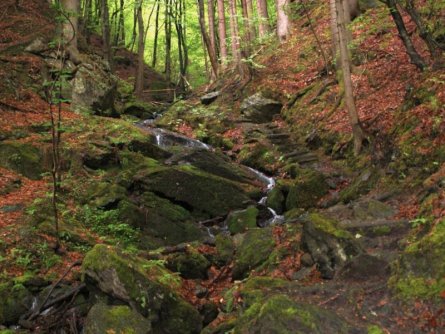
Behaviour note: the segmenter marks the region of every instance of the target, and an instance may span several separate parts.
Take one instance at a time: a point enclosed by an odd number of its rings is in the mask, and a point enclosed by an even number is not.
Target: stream
[[[153,120],[148,120],[136,124],[140,127],[148,131],[153,135],[155,144],[161,148],[168,148],[174,146],[179,146],[194,149],[201,149],[215,151],[212,147],[198,140],[190,138],[181,134],[160,128],[153,127]],[[275,179],[266,175],[263,173],[257,170],[247,166],[240,165],[256,177],[254,178],[256,179],[265,185],[266,190],[263,197],[258,202],[259,205],[265,207],[270,214],[270,218],[260,224],[260,227],[265,227],[271,225],[284,223],[284,216],[278,214],[271,208],[266,206],[269,192],[273,190],[276,184]],[[209,237],[214,238],[214,235],[209,226],[200,225],[208,232]],[[227,226],[223,226],[222,230],[227,232]]]

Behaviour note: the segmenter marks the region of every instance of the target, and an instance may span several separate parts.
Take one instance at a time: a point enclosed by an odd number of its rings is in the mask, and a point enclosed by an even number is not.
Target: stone
[[[216,255],[215,259],[217,264],[222,266],[227,264],[233,259],[235,248],[235,246],[231,237],[223,234],[218,234],[215,239]]]
[[[255,206],[251,206],[246,209],[234,211],[231,212],[226,219],[225,223],[229,230],[231,234],[241,233],[246,231],[248,229],[257,227],[257,217],[259,210]]]
[[[4,141],[0,143],[0,166],[6,168],[11,169],[20,174],[34,180],[41,179],[41,174],[44,172],[42,154],[37,147],[30,144],[18,142]]]
[[[314,265],[314,261],[312,257],[309,253],[304,253],[306,254],[303,254],[300,260],[302,265],[306,267],[312,267]]]
[[[207,271],[211,265],[209,261],[201,254],[193,250],[189,251],[191,252],[186,251],[185,253],[179,253],[171,255],[167,259],[166,267],[171,270],[175,272],[179,272],[182,277],[186,279],[207,279]]]
[[[31,308],[32,302],[32,295],[23,285],[19,284],[14,285],[6,283],[0,285],[0,325],[15,325],[19,321],[20,317],[24,314]]]
[[[273,238],[272,231],[269,227],[262,229],[253,229],[248,231],[243,239],[241,245],[236,249],[235,260],[233,270],[233,279],[242,279],[248,276],[249,272],[266,261],[273,250],[275,246],[275,242]]]
[[[201,103],[205,105],[208,105],[215,101],[220,95],[220,92],[218,91],[214,91],[216,92],[211,92],[204,95],[200,98]]]
[[[42,37],[39,37],[34,40],[26,47],[24,51],[27,52],[35,54],[40,54],[49,49],[49,47]]]
[[[374,277],[377,278],[383,278],[389,274],[389,264],[385,261],[373,256],[366,254],[360,254],[349,261],[340,269],[338,273],[338,277],[345,280],[349,280],[364,281]]]
[[[240,107],[241,112],[246,119],[254,123],[266,123],[272,121],[274,116],[280,113],[282,108],[282,104],[280,102],[263,97],[260,92],[245,99],[242,103]]]
[[[311,255],[317,265],[322,277],[326,279],[331,279],[334,277],[336,270],[346,263],[350,259],[355,256],[360,254],[362,250],[350,233],[340,228],[337,222],[315,213],[311,213],[303,218],[303,227],[302,242],[303,246]]]
[[[93,306],[89,312],[85,321],[84,330],[85,334],[123,333],[140,334],[149,334],[153,333],[150,321],[126,305],[110,306],[100,303]]]
[[[99,61],[90,61],[90,63],[82,63],[78,68],[72,82],[72,87],[71,106],[76,112],[85,111],[95,115],[116,117],[118,114],[115,109],[114,103],[117,90],[117,81],[111,73],[107,72],[107,67]]]
[[[284,212],[285,202],[286,199],[281,187],[280,186],[276,186],[267,194],[267,198],[266,205],[271,208],[278,214],[282,214]]]
[[[165,268],[157,261],[150,261],[123,253],[117,248],[110,247],[99,243],[85,256],[82,266],[82,279],[91,291],[99,290],[110,298],[129,304],[131,308],[149,320],[155,333],[178,334],[194,334],[200,333],[202,325],[199,313],[179,295],[175,289],[179,289],[180,284],[177,277]]]

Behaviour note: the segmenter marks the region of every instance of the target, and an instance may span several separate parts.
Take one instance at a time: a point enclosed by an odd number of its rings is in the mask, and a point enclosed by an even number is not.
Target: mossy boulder
[[[43,172],[44,172],[42,159],[42,155],[39,149],[30,144],[17,142],[17,141],[4,141],[0,143],[0,166],[6,168],[10,169],[31,179],[40,179]]]
[[[351,234],[338,226],[338,222],[316,213],[312,213],[303,217],[303,227],[302,242],[303,248],[309,252],[314,260],[317,264],[323,278],[330,279],[334,277],[335,271],[343,265],[350,259],[355,256],[360,254],[362,250]]]
[[[395,214],[394,209],[390,206],[382,202],[376,200],[370,199],[366,199],[368,200],[358,202],[353,205],[353,209],[354,217],[359,220],[365,220],[380,219],[387,218]]]
[[[254,123],[264,123],[272,121],[273,117],[278,114],[279,114],[282,108],[282,104],[280,102],[264,97],[260,92],[245,99],[242,103],[240,107],[241,112],[246,119]]]
[[[233,273],[233,279],[243,279],[248,275],[250,271],[265,262],[275,247],[275,242],[273,238],[272,231],[269,227],[262,229],[252,229],[246,232],[245,236],[241,244],[236,251]]]
[[[278,166],[277,161],[279,161],[280,155],[273,147],[262,142],[255,142],[255,143],[244,145],[238,155],[239,162],[243,164],[262,171],[269,173],[274,173]]]
[[[157,261],[148,261],[141,258],[123,254],[117,249],[102,245],[96,245],[85,257],[82,267],[82,278],[92,291],[98,289],[112,298],[128,304],[151,322],[154,332],[170,334],[177,333],[199,333],[201,329],[201,318],[199,314],[192,306],[182,299],[174,288],[180,286],[177,277],[165,268]]]
[[[175,203],[180,204],[195,213],[199,213],[211,216],[223,216],[231,210],[243,207],[249,198],[245,190],[238,184],[230,181],[204,172],[190,166],[183,165],[163,169],[153,172],[140,171],[134,178],[135,182],[139,184],[143,190],[153,192]]]
[[[354,180],[347,188],[343,189],[340,193],[340,198],[343,203],[348,203],[353,200],[357,198],[361,195],[368,193],[376,183],[379,177],[378,171],[370,169],[364,171],[357,177]]]
[[[89,312],[85,321],[84,332],[86,334],[102,334],[106,333],[125,334],[148,334],[153,333],[150,321],[126,305],[110,306],[100,303],[93,306]]]
[[[0,325],[10,325],[17,324],[19,318],[29,310],[31,306],[32,302],[32,295],[23,285],[19,284],[14,285],[7,283],[3,283],[5,284],[0,284]]]
[[[426,234],[405,248],[399,260],[392,266],[392,276],[390,280],[390,284],[399,295],[403,298],[409,299],[413,298],[432,299],[438,299],[445,290],[445,219],[439,222]]]
[[[231,237],[223,234],[218,234],[215,239],[216,252],[216,256],[215,259],[218,265],[224,265],[229,263],[233,258],[235,247]]]
[[[86,194],[84,199],[88,202],[93,206],[97,208],[104,209],[109,209],[117,207],[117,206],[122,199],[126,198],[127,194],[126,189],[118,184],[106,182],[99,182],[97,183],[93,183]]]
[[[289,185],[289,192],[286,199],[286,209],[289,210],[296,208],[305,208],[305,209],[316,206],[319,199],[327,193],[329,189],[328,185],[323,174],[315,170],[309,169],[300,169],[299,175],[298,175],[293,183]]]
[[[189,252],[184,253],[174,254],[168,257],[166,267],[171,270],[175,272],[179,272],[181,276],[187,279],[207,279],[207,271],[211,264],[206,257],[199,253],[194,250],[190,250]]]
[[[281,214],[284,212],[285,204],[285,200],[286,200],[282,187],[278,186],[276,186],[268,193],[267,198],[266,205],[274,210],[277,214]]]
[[[255,206],[251,206],[246,209],[234,211],[229,214],[226,220],[226,224],[231,234],[241,233],[246,231],[248,229],[257,227],[257,218],[259,211]]]
[[[277,294],[263,301],[255,303],[245,310],[243,314],[238,320],[234,329],[234,333],[275,333],[279,334],[310,333],[318,334],[327,333],[336,333],[343,334],[352,333],[352,328],[342,319],[332,312],[313,305],[298,303],[294,301],[287,296],[282,294]]]
[[[127,102],[123,108],[122,113],[126,115],[129,115],[134,116],[141,119],[147,119],[154,118],[156,114],[158,114],[161,110],[158,105],[152,103],[148,103],[141,101],[129,101],[131,102]]]
[[[95,141],[93,142],[89,142],[83,149],[81,155],[81,160],[84,166],[95,170],[98,169],[105,169],[110,167],[119,165],[119,159],[117,153],[117,149],[111,146],[110,142],[104,141]]]

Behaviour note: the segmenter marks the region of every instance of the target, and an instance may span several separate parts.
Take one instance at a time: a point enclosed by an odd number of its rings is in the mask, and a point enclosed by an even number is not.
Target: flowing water
[[[155,144],[162,148],[167,148],[173,146],[178,146],[210,150],[210,146],[198,140],[190,138],[174,132],[159,128],[151,127],[152,122],[145,121],[137,125],[149,131],[153,136]],[[270,212],[271,218],[262,224],[262,227],[275,224],[280,224],[284,222],[284,216],[278,214],[271,208],[267,206],[268,193],[275,187],[276,183],[274,178],[270,177],[259,171],[250,167],[243,166],[253,173],[259,181],[266,185],[266,189],[265,196],[260,199],[258,203],[263,206]],[[201,226],[206,229],[209,237],[214,238],[214,236],[211,230],[208,226]]]

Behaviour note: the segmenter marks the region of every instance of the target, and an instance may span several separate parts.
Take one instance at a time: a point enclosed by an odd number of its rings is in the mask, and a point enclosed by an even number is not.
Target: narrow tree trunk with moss
[[[165,0],[165,18],[164,22],[165,34],[165,67],[164,71],[167,81],[171,82],[171,39],[172,25],[170,12],[171,10],[171,4],[172,0]]]
[[[80,10],[80,4],[79,0],[62,0],[61,4],[65,14],[64,13],[65,19],[63,25],[63,37],[67,53],[72,61],[76,64],[80,64],[80,58],[78,48],[78,17]]]
[[[202,0],[198,0],[199,16],[199,23],[201,31],[201,34],[209,57],[212,73],[211,71],[212,79],[214,79],[217,77],[218,69],[217,58],[213,48],[212,50],[210,39],[206,28],[205,20],[204,1]]]
[[[284,42],[288,37],[290,30],[290,22],[287,13],[288,8],[289,0],[276,0],[277,16],[277,35],[280,42]]]
[[[349,122],[352,128],[354,143],[354,154],[356,155],[360,154],[363,142],[365,138],[364,132],[361,126],[355,103],[353,92],[353,88],[350,69],[350,61],[347,40],[348,42],[346,24],[344,12],[343,0],[336,0],[336,17],[338,33],[338,43],[337,47],[340,52],[340,62],[344,88],[346,109],[347,109],[349,117]]]
[[[238,28],[237,13],[236,8],[236,4],[235,0],[229,0],[230,18],[231,40],[232,57],[235,65],[238,69],[239,73],[243,78],[244,74],[244,70],[241,61],[241,53],[240,40]]]
[[[157,60],[158,37],[159,33],[159,24],[160,4],[160,0],[156,0],[156,7],[155,26],[155,31],[153,47],[152,64],[152,68],[155,68]]]
[[[104,58],[108,63],[110,67],[111,71],[113,69],[112,54],[111,44],[110,37],[110,29],[109,14],[108,1],[106,0],[101,0],[101,12],[102,30],[103,50]]]
[[[215,25],[215,15],[214,0],[208,0],[207,3],[208,20],[210,45],[215,56],[217,58],[216,40]]]

